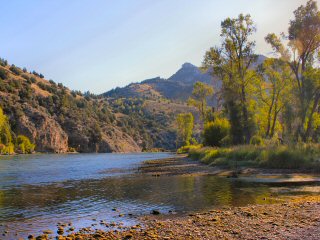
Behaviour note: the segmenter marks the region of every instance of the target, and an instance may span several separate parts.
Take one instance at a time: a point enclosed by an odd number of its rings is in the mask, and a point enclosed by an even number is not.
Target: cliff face
[[[27,136],[30,140],[36,144],[36,151],[43,152],[48,152],[63,153],[68,150],[68,138],[67,134],[63,131],[61,127],[52,117],[45,113],[31,107],[25,104],[24,109],[24,115],[17,119],[16,124],[16,130],[17,134],[21,134]]]
[[[106,152],[141,152],[141,148],[132,137],[120,130],[115,126],[106,124],[100,128],[100,127],[88,132],[88,128],[83,124],[69,121],[69,122],[63,125],[68,135],[69,146],[73,146],[77,151],[86,153],[93,152],[105,153]]]
[[[103,134],[101,143],[99,145],[99,152],[104,152],[108,150],[111,152],[141,152],[141,148],[132,137],[118,129],[119,128],[113,128],[109,130],[105,129]]]

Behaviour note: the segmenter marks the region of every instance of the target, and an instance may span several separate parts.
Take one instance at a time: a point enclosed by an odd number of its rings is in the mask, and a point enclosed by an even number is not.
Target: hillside
[[[55,152],[62,153],[72,149],[81,152],[132,152],[147,151],[156,148],[166,150],[172,150],[176,148],[176,139],[175,116],[179,113],[192,110],[196,116],[196,110],[183,103],[175,103],[162,97],[157,91],[153,91],[148,85],[137,85],[140,89],[134,89],[133,93],[140,92],[141,96],[137,94],[128,95],[125,99],[119,96],[115,98],[99,96],[87,93],[83,94],[79,91],[73,91],[51,80],[46,80],[43,75],[36,72],[31,72],[9,64],[1,58],[0,65],[0,106],[8,117],[13,137],[25,134],[36,146],[35,150],[39,152]],[[148,100],[147,90],[152,96]]]
[[[36,151],[43,152],[66,152],[71,148],[81,152],[130,152],[141,151],[141,147],[135,142],[133,138],[119,128],[116,123],[117,119],[110,109],[107,102],[103,101],[98,101],[91,96],[86,96],[79,92],[72,91],[60,84],[50,81],[45,80],[43,75],[34,72],[30,73],[13,65],[8,65],[6,61],[1,60],[0,73],[0,106],[8,117],[14,137],[15,136],[22,134],[28,137],[36,146]]]
[[[78,91],[73,91],[51,80],[46,80],[43,75],[36,72],[31,72],[9,64],[1,58],[0,65],[0,106],[8,117],[13,136],[26,135],[36,147],[35,151],[44,152],[66,152],[71,149],[81,152],[133,152],[146,151],[154,149],[172,150],[176,148],[176,133],[175,118],[178,113],[191,112],[196,116],[195,137],[200,139],[200,125],[196,110],[192,107],[186,105],[186,101],[190,96],[195,82],[200,81],[214,86],[216,93],[221,87],[221,82],[218,78],[210,76],[209,72],[201,72],[199,68],[189,63],[183,64],[181,68],[167,80],[159,77],[142,81],[141,83],[133,83],[123,88],[117,88],[98,96],[88,93],[82,93]],[[217,101],[216,95],[207,102],[215,107]],[[263,61],[263,55],[257,62]]]

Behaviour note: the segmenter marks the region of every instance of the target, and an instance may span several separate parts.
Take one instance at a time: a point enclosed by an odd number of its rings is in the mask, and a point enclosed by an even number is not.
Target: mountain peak
[[[176,73],[171,76],[168,80],[180,82],[185,83],[192,84],[197,81],[206,82],[210,82],[211,77],[210,76],[209,74],[201,72],[198,67],[188,62],[187,62],[182,65],[182,66]]]
[[[185,62],[182,66],[181,68],[198,68],[196,66],[188,62]]]

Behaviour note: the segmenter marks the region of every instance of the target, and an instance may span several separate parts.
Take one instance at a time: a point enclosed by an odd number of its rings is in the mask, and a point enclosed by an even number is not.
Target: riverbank
[[[303,239],[308,240],[319,239],[320,235],[320,195],[316,196],[303,196],[284,199],[282,203],[267,205],[252,205],[244,207],[227,207],[198,213],[190,214],[186,216],[148,216],[140,218],[141,224],[129,227],[124,227],[120,224],[112,225],[110,231],[93,230],[92,228],[83,228],[78,232],[69,234],[66,236],[59,236],[56,238],[60,240],[89,239]],[[42,235],[36,239],[47,239],[48,235]],[[102,224],[109,224],[104,222]]]
[[[262,196],[258,204],[252,204],[242,207],[218,207],[207,210],[182,214],[155,212],[136,218],[138,224],[131,226],[125,226],[122,222],[118,223],[97,219],[95,224],[74,232],[74,228],[66,223],[60,223],[56,232],[64,235],[57,235],[57,239],[64,240],[87,239],[303,239],[320,239],[320,193],[318,185],[314,185],[311,195],[293,195],[289,193],[285,195],[274,195]],[[137,173],[157,178],[179,175],[192,176],[208,175],[229,176],[231,170],[226,170],[216,167],[211,167],[189,159],[183,154],[176,157],[157,160],[147,160],[137,169]],[[246,169],[239,178],[253,176],[258,179],[262,179],[271,182],[283,175],[283,170],[277,172],[273,169]],[[289,182],[320,181],[317,177],[288,170],[285,175]],[[37,239],[48,239],[48,235],[42,235]],[[105,230],[99,230],[99,226],[102,226]]]
[[[308,144],[302,143],[294,145],[272,145],[264,146],[248,145],[225,147],[218,148],[210,147],[203,147],[200,145],[190,146],[180,149],[186,151],[189,157],[202,163],[212,166],[218,166],[218,167],[231,169],[237,171],[242,168],[246,168],[247,167],[265,169],[286,170],[290,169],[301,172],[307,172],[320,173],[320,145],[310,143]]]
[[[226,166],[220,166],[208,165],[196,160],[189,158],[187,154],[180,154],[171,158],[156,160],[145,161],[143,165],[138,168],[139,173],[156,177],[165,176],[173,176],[177,175],[182,176],[194,176],[209,175],[225,177],[234,177],[234,169]],[[307,169],[284,169],[264,168],[254,167],[242,166],[237,169],[237,178],[246,178],[269,179],[267,180],[281,178],[281,182],[287,179],[291,182],[315,182],[320,181],[320,176],[316,171],[315,175],[314,172]]]

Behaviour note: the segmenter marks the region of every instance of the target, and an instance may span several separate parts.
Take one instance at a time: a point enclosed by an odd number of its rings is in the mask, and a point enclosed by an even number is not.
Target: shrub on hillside
[[[33,83],[36,83],[36,78],[32,77],[30,77],[30,81]]]
[[[31,143],[28,137],[21,135],[19,135],[16,140],[16,148],[17,152],[24,153],[22,154],[28,153],[32,153],[34,151],[35,147],[35,145]]]
[[[4,69],[0,68],[0,79],[4,80],[5,79],[7,78],[7,73]]]
[[[222,146],[222,140],[228,136],[230,128],[230,125],[228,120],[223,118],[218,118],[214,120],[216,121],[209,122],[205,124],[203,132],[204,145],[209,146]]]
[[[7,60],[6,60],[2,58],[0,58],[0,65],[4,67],[8,65],[8,64]]]
[[[7,144],[9,145],[1,145],[4,147],[1,147],[1,154],[9,155],[14,154],[14,145],[11,143]]]
[[[15,74],[16,75],[20,75],[20,69],[14,65],[10,65],[12,66],[9,68],[11,72]]]

